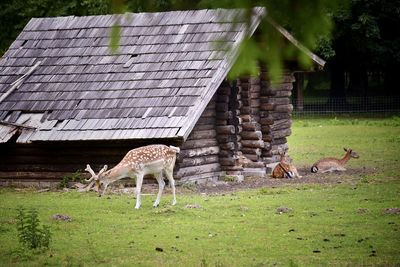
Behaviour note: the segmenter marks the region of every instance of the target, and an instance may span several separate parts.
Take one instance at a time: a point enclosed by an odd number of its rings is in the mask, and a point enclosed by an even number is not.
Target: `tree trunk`
[[[345,72],[343,66],[336,60],[335,60],[331,62],[330,70],[331,72],[331,82],[330,95],[330,99],[343,98],[345,98]]]
[[[330,65],[331,83],[330,91],[330,95],[328,100],[327,103],[328,109],[336,110],[345,108],[346,103],[345,84],[345,71],[343,65],[337,60],[333,60]]]
[[[303,111],[304,107],[304,100],[303,96],[304,86],[304,75],[306,74],[300,72],[295,74],[296,79],[295,86],[295,94],[294,94],[296,102],[296,107],[297,111]]]

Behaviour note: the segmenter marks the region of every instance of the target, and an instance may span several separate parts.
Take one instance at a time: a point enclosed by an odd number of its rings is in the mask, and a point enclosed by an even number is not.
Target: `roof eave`
[[[318,67],[318,68],[323,69],[325,64],[327,62],[312,52],[306,47],[299,42],[296,38],[285,29],[274,21],[273,19],[267,16],[266,18],[269,23],[275,28],[288,40],[295,46],[309,57]]]

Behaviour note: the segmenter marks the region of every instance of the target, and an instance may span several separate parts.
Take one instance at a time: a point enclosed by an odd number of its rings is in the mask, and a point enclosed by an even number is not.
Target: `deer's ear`
[[[347,152],[349,150],[347,148],[343,148],[345,149],[343,150]]]

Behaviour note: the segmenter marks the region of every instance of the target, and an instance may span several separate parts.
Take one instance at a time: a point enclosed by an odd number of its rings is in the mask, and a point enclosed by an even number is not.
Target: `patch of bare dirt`
[[[241,182],[228,182],[222,181],[212,182],[208,182],[204,184],[199,184],[181,185],[176,187],[178,193],[197,193],[216,194],[236,191],[246,189],[253,189],[265,187],[270,188],[274,188],[289,185],[314,184],[339,184],[343,183],[350,184],[354,184],[360,181],[364,175],[375,173],[373,169],[363,168],[359,168],[349,169],[345,172],[323,173],[325,174],[317,173],[311,173],[309,168],[302,167],[304,168],[297,168],[302,178],[286,179],[277,179],[268,177],[264,178],[256,177],[247,177]],[[143,184],[142,189],[142,194],[147,195],[156,195],[158,191],[158,185],[154,183],[149,184]],[[135,190],[132,186],[127,188],[111,189],[114,194],[135,194]],[[170,186],[166,186],[163,192],[170,193],[171,191]]]
[[[373,169],[363,168],[359,168],[349,169],[345,172],[323,173],[311,173],[308,168],[299,168],[298,170],[302,178],[286,179],[288,178],[283,179],[252,177],[246,177],[243,182],[217,182],[198,185],[196,187],[197,192],[202,193],[219,193],[239,190],[244,189],[251,189],[265,187],[273,188],[287,185],[310,184],[328,184],[355,183],[361,180],[363,176],[374,173]]]
[[[384,209],[384,213],[389,214],[400,215],[400,208],[396,207],[392,208],[388,208]]]

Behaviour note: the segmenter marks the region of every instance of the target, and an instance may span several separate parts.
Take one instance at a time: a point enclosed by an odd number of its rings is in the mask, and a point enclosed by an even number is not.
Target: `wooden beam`
[[[179,168],[186,167],[201,165],[204,165],[213,163],[217,163],[219,162],[219,158],[218,155],[209,155],[205,156],[196,157],[188,158],[183,158],[181,162],[178,163],[179,167]]]
[[[219,163],[212,163],[210,164],[202,165],[189,167],[181,168],[178,170],[175,176],[177,177],[175,178],[181,178],[187,176],[195,175],[200,174],[213,172],[217,172],[221,170],[220,165]]]
[[[180,157],[196,157],[210,155],[217,155],[220,151],[220,147],[218,146],[211,146],[213,147],[209,147],[199,148],[193,149],[181,150],[180,155]]]

